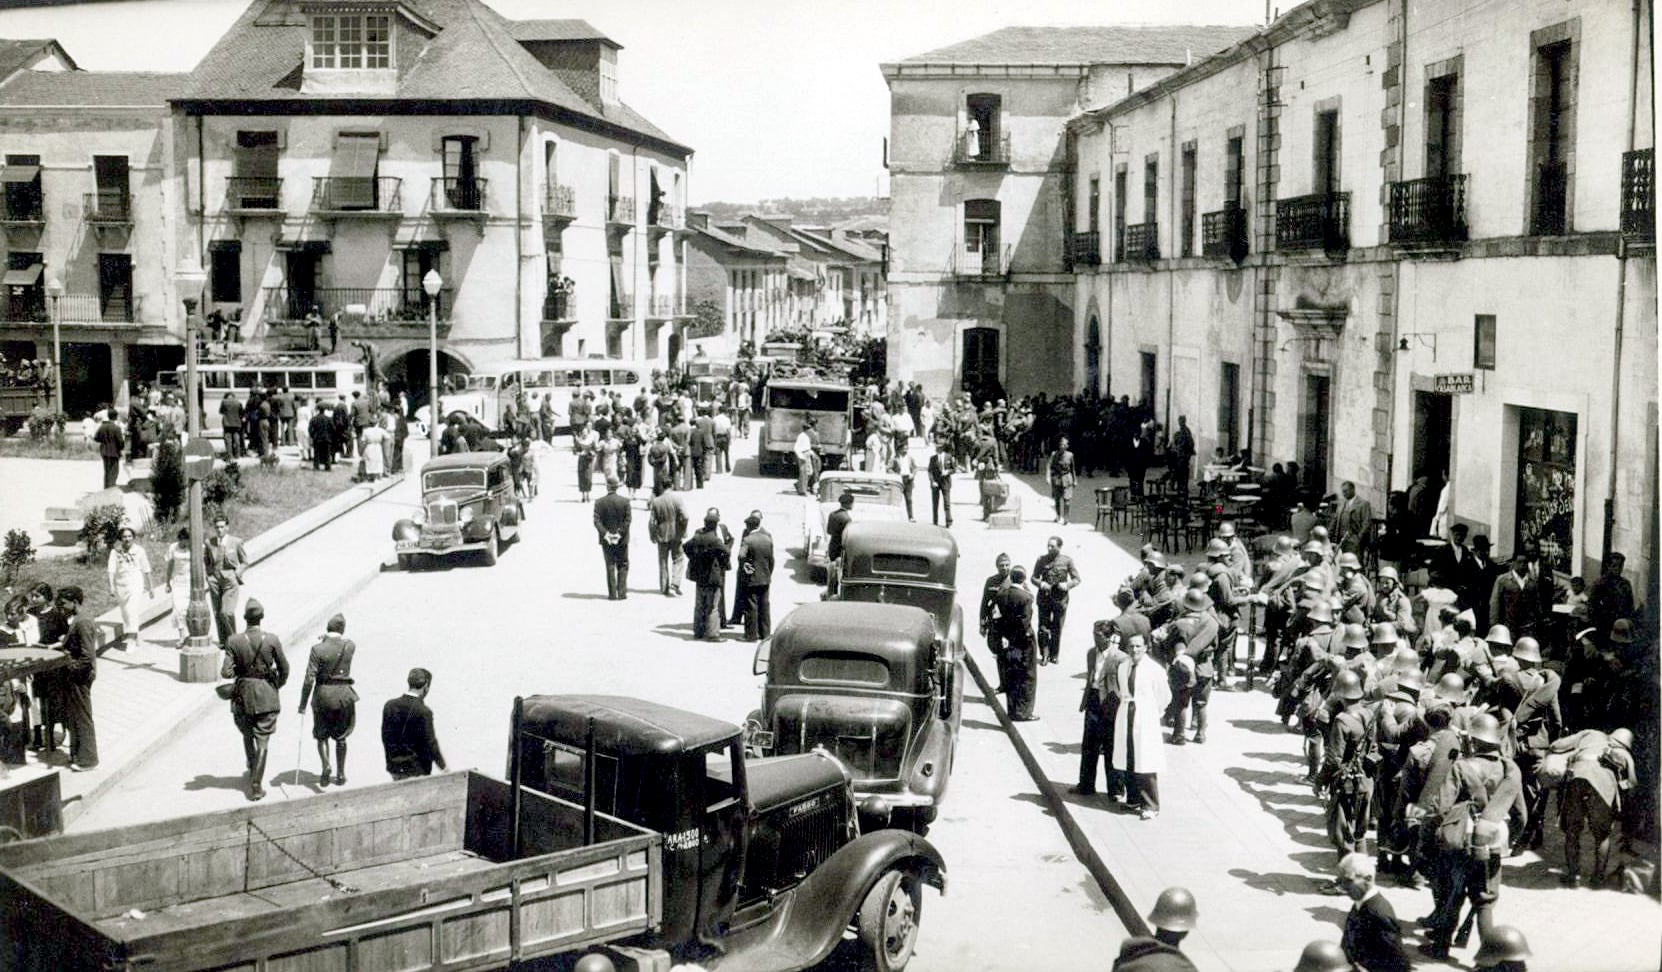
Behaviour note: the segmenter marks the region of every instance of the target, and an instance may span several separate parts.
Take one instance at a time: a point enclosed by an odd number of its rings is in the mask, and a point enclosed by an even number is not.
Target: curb
[[[1004,730],[1034,781],[1047,808],[1055,818],[1079,861],[1091,875],[1130,935],[1148,937],[1152,934],[1137,906],[1131,901],[1098,853],[1055,784],[1051,783],[1025,738],[1011,720],[1006,709],[991,689],[970,652],[965,652],[965,661],[986,702],[996,714]]]

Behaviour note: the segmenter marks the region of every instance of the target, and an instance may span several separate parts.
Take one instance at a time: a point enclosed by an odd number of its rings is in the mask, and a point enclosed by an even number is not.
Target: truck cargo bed
[[[595,843],[583,846],[583,808],[533,791],[522,790],[520,853],[512,854],[510,786],[475,773],[458,773],[219,813],[0,846],[0,971],[88,968],[167,970],[481,969],[639,934],[655,927],[661,915],[660,836],[606,815],[595,815]]]

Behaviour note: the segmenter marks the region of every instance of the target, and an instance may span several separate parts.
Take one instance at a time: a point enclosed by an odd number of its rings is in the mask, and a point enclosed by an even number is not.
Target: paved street
[[[588,507],[573,501],[574,461],[564,449],[544,462],[544,493],[531,505],[523,541],[507,550],[495,570],[460,562],[447,569],[410,575],[390,569],[345,604],[349,635],[360,645],[353,672],[362,701],[348,766],[349,787],[385,781],[378,735],[380,702],[401,692],[408,667],[419,664],[435,672],[430,702],[437,714],[439,737],[451,767],[503,773],[510,706],[515,693],[582,692],[634,694],[738,722],[760,701],[760,679],[751,674],[753,646],[740,640],[717,644],[690,641],[691,596],[668,600],[656,594],[656,565],[639,505],[632,538],[631,596],[626,603],[608,602]],[[1115,952],[1125,932],[1094,882],[1073,854],[990,708],[973,697],[968,704],[952,793],[931,836],[949,863],[949,894],[927,896],[915,970],[1009,969],[1013,947],[1055,969],[1090,969]],[[243,806],[240,742],[227,711],[189,728],[73,823],[77,831],[212,809]],[[776,620],[800,603],[819,598],[797,559],[803,503],[786,479],[756,479],[746,458],[738,472],[686,497],[691,519],[716,504],[736,533],[745,512],[758,507],[782,550],[783,569],[776,573],[773,600]],[[283,693],[285,708],[272,748],[270,801],[315,794],[316,755],[298,714],[299,673]],[[361,539],[330,559],[391,560],[390,527],[399,510],[384,499],[372,505],[386,521],[378,542]],[[303,666],[307,644],[289,645],[290,665]],[[994,914],[1014,933],[988,934],[987,916]],[[287,619],[273,614],[269,626],[283,631]],[[754,439],[736,443],[735,451],[750,452]],[[832,967],[853,967],[839,954]]]

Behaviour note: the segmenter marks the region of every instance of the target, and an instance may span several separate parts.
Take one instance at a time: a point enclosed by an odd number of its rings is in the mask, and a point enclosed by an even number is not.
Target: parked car
[[[822,749],[838,757],[849,768],[863,828],[875,829],[893,826],[923,833],[935,818],[950,779],[961,717],[963,676],[961,655],[936,634],[936,621],[923,609],[907,605],[833,601],[803,605],[786,617],[757,649],[753,671],[766,676],[761,707],[748,718],[749,746],[758,754],[789,755]]]
[[[956,571],[959,553],[953,533],[936,526],[906,522],[864,520],[852,522],[843,534],[844,550],[836,599],[848,601],[911,605],[927,611],[935,622],[937,636],[945,640],[960,663],[963,656],[963,612],[956,600]]]
[[[803,521],[805,558],[811,573],[817,577],[828,569],[826,520],[832,512],[838,509],[841,495],[847,491],[855,496],[854,520],[906,521],[906,511],[901,479],[897,474],[879,472],[831,471],[821,475],[816,494],[805,499]]]
[[[415,517],[398,520],[392,531],[399,564],[407,571],[432,566],[436,561],[459,553],[480,551],[487,566],[494,565],[504,543],[518,541],[525,510],[514,493],[507,455],[500,452],[468,452],[437,457],[423,466],[421,471],[422,507]]]

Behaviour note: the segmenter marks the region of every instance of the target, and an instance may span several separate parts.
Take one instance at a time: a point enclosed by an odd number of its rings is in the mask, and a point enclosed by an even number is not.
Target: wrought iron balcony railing
[[[316,212],[398,216],[402,214],[401,179],[394,177],[314,177],[311,209]]]
[[[608,319],[614,321],[634,321],[634,301],[632,296],[621,296],[613,295],[609,303]]]
[[[608,198],[606,217],[607,223],[632,226],[635,222],[636,216],[634,198],[626,196],[613,196]]]
[[[1281,199],[1276,202],[1276,247],[1283,250],[1322,249],[1332,253],[1349,249],[1348,222],[1348,193],[1327,193]]]
[[[130,224],[132,220],[130,197],[125,193],[101,191],[83,194],[83,211],[88,222],[96,224]]]
[[[1001,248],[996,245],[987,245],[975,251],[970,251],[961,246],[955,248],[952,264],[952,272],[955,276],[973,278],[995,278],[1007,276],[1010,271],[1010,247],[1007,245]]]
[[[1467,175],[1460,174],[1391,183],[1388,231],[1393,244],[1427,244],[1464,242],[1468,237],[1466,210]]]
[[[978,167],[1008,166],[1010,162],[1010,132],[1002,132],[989,136],[984,134],[975,138],[969,138],[961,134],[955,139],[953,161],[954,165],[965,167]]]
[[[0,193],[0,222],[38,224],[43,223],[45,210],[42,193],[12,192]]]
[[[683,212],[680,208],[665,204],[660,204],[651,222],[654,228],[672,230],[681,229],[684,225],[684,217]]]
[[[576,314],[576,304],[575,295],[571,293],[550,293],[545,296],[542,313],[542,320],[552,322],[575,320]]]
[[[553,219],[571,220],[575,218],[575,193],[573,187],[559,184],[549,184],[545,197],[544,216]]]
[[[1228,204],[1223,210],[1202,214],[1202,256],[1227,258],[1239,262],[1249,253],[1246,210],[1237,204]]]
[[[1092,230],[1087,232],[1075,232],[1069,239],[1069,258],[1074,267],[1091,266],[1098,266],[1101,262],[1100,233]]]
[[[1123,244],[1117,254],[1118,262],[1152,262],[1160,259],[1158,222],[1147,222],[1140,224],[1134,224],[1124,227]]]
[[[275,211],[281,209],[281,193],[282,179],[278,178],[233,176],[227,179],[225,205],[227,209],[243,211]]]
[[[1654,150],[1648,148],[1625,153],[1623,157],[1621,226],[1623,235],[1631,242],[1655,243],[1656,215],[1654,209]]]
[[[423,289],[418,286],[410,288],[363,288],[339,287],[304,289],[282,287],[262,288],[264,319],[269,322],[288,323],[303,321],[314,308],[325,321],[340,312],[343,325],[349,327],[360,325],[425,326],[428,322],[428,310],[431,301],[436,300],[439,319],[447,320],[452,288],[442,288],[437,298],[429,298]]]
[[[676,294],[658,294],[652,296],[649,316],[654,319],[666,320],[684,315],[680,300]]]
[[[437,212],[476,214],[485,212],[487,180],[482,178],[436,177],[432,185],[432,209]]]
[[[1544,236],[1563,235],[1567,230],[1567,165],[1562,161],[1543,163],[1537,168],[1535,204],[1531,217],[1531,235]]]

